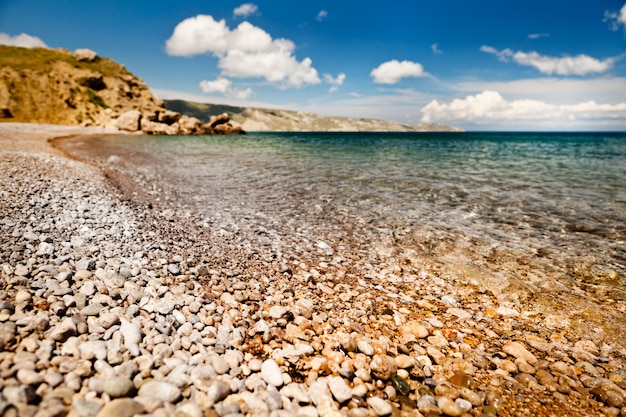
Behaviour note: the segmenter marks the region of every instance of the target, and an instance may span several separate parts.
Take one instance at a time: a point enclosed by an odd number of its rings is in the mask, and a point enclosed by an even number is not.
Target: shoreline
[[[609,346],[588,338],[573,340],[537,327],[537,320],[501,306],[491,293],[452,281],[403,283],[403,266],[382,262],[373,267],[358,262],[348,271],[342,251],[324,242],[310,242],[303,257],[251,247],[245,235],[225,234],[198,225],[201,220],[167,207],[147,209],[132,202],[132,190],[122,200],[96,167],[70,159],[48,142],[59,135],[107,134],[89,129],[20,124],[0,124],[0,161],[4,180],[0,189],[2,282],[0,331],[3,407],[40,415],[126,415],[140,414],[171,415],[178,411],[192,417],[213,408],[218,414],[319,416],[421,415],[440,412],[449,415],[626,415],[624,358]]]

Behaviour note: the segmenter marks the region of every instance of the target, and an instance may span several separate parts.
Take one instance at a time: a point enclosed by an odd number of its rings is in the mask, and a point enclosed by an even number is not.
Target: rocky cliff
[[[349,131],[353,132],[368,131],[409,132],[462,131],[458,128],[444,125],[425,123],[415,124],[405,124],[389,121],[373,119],[324,116],[312,113],[286,110],[255,108],[248,108],[175,100],[164,100],[165,107],[178,112],[204,120],[211,114],[220,113],[227,113],[233,121],[247,131]]]
[[[49,123],[67,125],[115,127],[123,130],[153,134],[185,134],[244,133],[241,128],[233,125],[226,114],[212,117],[207,124],[194,117],[180,114],[165,108],[162,101],[154,97],[145,83],[121,65],[109,59],[100,57],[93,51],[83,49],[73,52],[40,48],[30,49],[0,45],[0,121]]]

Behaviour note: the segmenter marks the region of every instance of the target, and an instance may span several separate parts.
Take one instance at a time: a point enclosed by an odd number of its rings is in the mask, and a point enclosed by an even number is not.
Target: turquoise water
[[[386,245],[410,246],[416,242],[405,237],[430,234],[436,239],[463,237],[475,243],[477,253],[484,248],[495,248],[533,258],[537,256],[563,270],[573,270],[584,264],[586,268],[596,268],[613,277],[624,278],[626,267],[626,133],[485,133],[268,133],[239,136],[179,137],[110,137],[72,145],[71,151],[139,172],[155,191],[155,198],[170,198],[204,215],[211,224],[223,221],[271,230],[276,239],[295,233],[318,234],[319,239],[356,235],[364,242],[386,241]]]

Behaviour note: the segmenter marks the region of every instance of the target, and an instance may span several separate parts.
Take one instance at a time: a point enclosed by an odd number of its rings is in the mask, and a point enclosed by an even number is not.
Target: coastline
[[[2,216],[2,314],[1,326],[2,408],[14,407],[25,414],[69,411],[71,415],[116,415],[140,414],[171,415],[177,410],[191,417],[213,408],[218,414],[323,416],[414,415],[442,412],[448,415],[522,415],[622,415],[626,388],[623,357],[610,347],[587,338],[574,340],[537,329],[535,319],[500,306],[491,294],[469,286],[455,287],[455,282],[416,283],[412,289],[393,279],[402,273],[402,266],[385,264],[348,272],[338,251],[325,242],[309,242],[307,258],[275,257],[262,247],[251,247],[245,235],[218,233],[199,224],[192,214],[166,207],[148,210],[132,202],[132,189],[121,195],[95,167],[70,159],[47,142],[52,137],[112,133],[94,129],[22,124],[0,124],[0,160],[3,179],[0,197]],[[124,178],[108,178],[120,185]],[[407,383],[411,394],[402,396]]]

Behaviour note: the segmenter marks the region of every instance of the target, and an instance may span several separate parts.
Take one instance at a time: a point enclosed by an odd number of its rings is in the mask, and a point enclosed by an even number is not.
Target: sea
[[[514,276],[541,286],[541,281],[553,280],[555,290],[582,291],[597,299],[618,303],[626,302],[626,132],[472,132],[395,133],[291,132],[287,133],[250,133],[239,136],[109,136],[65,143],[64,150],[103,165],[138,174],[142,186],[155,202],[170,202],[205,219],[207,225],[233,233],[249,233],[251,241],[265,235],[265,244],[280,252],[293,243],[294,237],[313,242],[327,242],[328,246],[349,245],[362,255],[383,262],[409,254],[427,265],[458,262],[476,267],[475,275]]]

